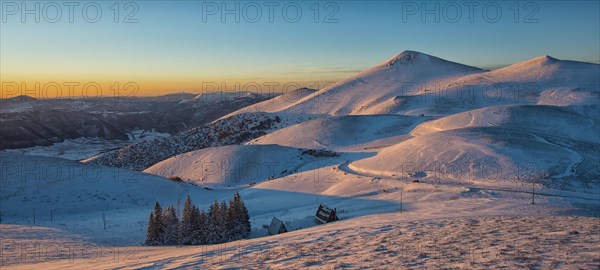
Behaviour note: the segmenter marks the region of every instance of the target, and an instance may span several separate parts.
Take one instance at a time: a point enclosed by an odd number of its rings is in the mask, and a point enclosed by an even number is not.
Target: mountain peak
[[[429,68],[434,66],[441,67],[445,69],[453,68],[463,70],[468,70],[481,71],[481,69],[450,61],[427,54],[416,51],[406,50],[388,59],[376,67],[377,68],[395,66],[393,67],[402,66],[419,66],[422,68]]]
[[[385,65],[391,66],[397,63],[402,64],[406,64],[410,62],[412,62],[419,59],[428,59],[432,57],[432,56],[420,52],[408,50],[405,50],[389,59],[385,61]]]
[[[548,63],[552,63],[556,61],[558,61],[559,60],[548,55],[544,55],[542,56],[541,56],[531,59],[531,62]]]
[[[516,63],[496,70],[499,72],[509,71],[513,72],[516,70],[532,69],[536,69],[542,67],[549,66],[556,63],[559,63],[561,60],[552,57],[548,55],[545,55],[537,57],[531,59]]]

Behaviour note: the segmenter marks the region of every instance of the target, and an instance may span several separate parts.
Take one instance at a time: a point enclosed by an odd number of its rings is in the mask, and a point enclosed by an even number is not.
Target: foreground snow
[[[597,269],[600,265],[600,222],[599,218],[534,216],[450,218],[420,220],[415,213],[393,213],[355,219],[266,238],[239,241],[222,245],[183,247],[99,247],[79,242],[72,242],[68,245],[58,239],[53,245],[37,238],[3,241],[3,269],[33,268],[42,269],[112,269],[119,268],[152,269],[173,269],[199,267],[203,269],[364,269],[437,268],[468,269],[495,269],[518,268],[551,269]],[[3,238],[24,230],[34,237],[36,230],[45,234],[44,230],[20,226],[2,225]]]

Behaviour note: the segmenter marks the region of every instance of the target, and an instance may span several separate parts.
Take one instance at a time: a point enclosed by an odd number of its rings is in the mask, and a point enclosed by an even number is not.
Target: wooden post
[[[532,187],[532,200],[531,204],[535,204],[535,187]]]
[[[103,209],[102,211],[103,227],[106,232],[106,224],[105,213]]]
[[[35,208],[33,208],[33,222],[34,226],[36,223],[36,219]]]
[[[50,212],[50,219],[53,224],[53,209],[51,209]]]
[[[400,191],[401,202],[400,203],[400,211],[402,214],[403,210],[403,188],[401,188]]]

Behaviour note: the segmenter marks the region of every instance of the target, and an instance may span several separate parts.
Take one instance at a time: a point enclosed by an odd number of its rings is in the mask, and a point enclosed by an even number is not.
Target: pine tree
[[[159,243],[159,244],[163,244],[164,236],[165,232],[165,228],[162,215],[162,209],[158,201],[155,202],[154,211],[154,220],[156,227],[156,233]]]
[[[234,241],[242,238],[236,231],[237,222],[236,217],[236,210],[234,202],[230,199],[229,206],[226,217],[226,241]]]
[[[197,222],[198,232],[199,244],[207,244],[207,237],[208,223],[209,221],[208,216],[204,210],[201,210],[197,220],[199,221]]]
[[[220,216],[220,208],[218,203],[215,199],[209,210],[207,226],[207,236],[206,240],[207,244],[213,244],[220,243],[221,239],[221,233],[219,230],[219,223],[221,219]]]
[[[165,233],[162,215],[162,209],[156,200],[153,212],[150,216],[148,224],[146,244],[149,245],[158,245],[163,244],[164,236]]]
[[[145,244],[148,245],[156,245],[157,240],[157,236],[155,234],[156,230],[155,228],[156,226],[154,217],[153,212],[151,212],[148,223],[147,228],[146,239]]]
[[[251,230],[250,219],[247,208],[246,208],[238,192],[234,196],[233,200],[230,200],[228,210],[226,216],[226,223],[227,241],[232,241],[244,238],[249,234]]]
[[[239,193],[236,193],[233,199],[228,202],[224,201],[219,204],[216,200],[212,203],[208,211],[201,210],[193,204],[190,196],[188,195],[185,201],[181,217],[181,221],[179,221],[175,208],[171,205],[163,211],[158,202],[155,203],[155,207],[149,218],[146,243],[148,245],[156,245],[165,244],[169,245],[180,244],[188,245],[205,244],[214,244],[237,240],[246,237],[251,231],[250,217],[247,209]]]
[[[201,231],[199,220],[200,211],[199,211],[198,207],[194,206],[193,205],[191,218],[193,222],[192,223],[191,240],[191,244],[195,245],[200,244],[201,244],[202,240]]]
[[[221,236],[220,241],[221,243],[229,241],[228,237],[231,233],[228,230],[227,221],[228,207],[226,201],[223,200],[220,204],[219,209],[219,218],[218,229],[220,233]]]
[[[181,224],[180,228],[181,232],[181,244],[186,245],[192,244],[193,240],[194,218],[194,210],[195,206],[193,204],[190,196],[188,195],[184,203],[184,206],[182,212]]]
[[[179,235],[179,226],[180,226],[176,211],[174,207],[171,205],[163,211],[164,237],[163,244],[171,245],[175,245],[179,243],[178,239]]]
[[[251,232],[251,228],[250,217],[247,209],[239,193],[234,194],[233,204],[235,209],[235,215],[236,225],[234,230],[236,235],[237,239],[245,238]]]

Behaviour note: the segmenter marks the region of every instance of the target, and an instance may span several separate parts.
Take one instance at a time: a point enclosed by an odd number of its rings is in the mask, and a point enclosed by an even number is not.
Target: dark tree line
[[[229,203],[223,200],[220,204],[215,200],[207,211],[201,210],[193,204],[189,194],[187,197],[181,215],[181,220],[177,217],[177,212],[172,205],[163,210],[158,202],[155,202],[154,210],[150,214],[147,230],[146,245],[175,245],[180,244],[184,245],[215,244],[232,241],[244,238],[250,233],[251,229],[250,219],[247,208],[237,192]]]

